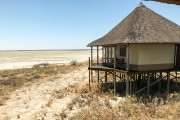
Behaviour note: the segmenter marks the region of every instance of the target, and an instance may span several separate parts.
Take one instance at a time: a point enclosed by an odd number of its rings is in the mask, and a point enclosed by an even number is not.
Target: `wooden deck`
[[[116,68],[118,69],[111,68],[113,67],[108,67],[101,65],[93,65],[89,67],[88,70],[94,70],[103,71],[107,71],[118,72],[128,74],[143,74],[154,73],[163,72],[167,72],[180,71],[180,69],[175,68],[173,69],[159,70],[144,71],[129,71]]]
[[[116,69],[104,66],[100,65],[94,65],[90,67],[89,66],[88,70],[93,70],[106,71],[112,71],[124,73],[125,73],[129,72],[125,70]]]

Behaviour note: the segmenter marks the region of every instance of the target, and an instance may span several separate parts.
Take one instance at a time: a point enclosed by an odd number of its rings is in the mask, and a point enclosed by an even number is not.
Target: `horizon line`
[[[29,49],[25,50],[0,50],[1,51],[76,51],[87,50],[91,50],[89,49],[38,49],[30,50],[32,49]]]

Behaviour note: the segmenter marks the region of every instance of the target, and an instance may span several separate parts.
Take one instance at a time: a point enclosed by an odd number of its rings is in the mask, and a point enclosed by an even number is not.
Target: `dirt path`
[[[2,106],[0,106],[0,119],[19,119],[23,120],[40,119],[44,118],[49,119],[56,119],[57,115],[59,117],[60,114],[67,105],[75,95],[74,94],[65,92],[67,87],[73,85],[84,82],[86,81],[88,76],[87,67],[85,67],[67,74],[62,75],[60,78],[57,78],[53,80],[50,80],[53,78],[43,79],[37,82],[30,86],[26,86],[12,92],[10,99],[6,102],[6,105]]]

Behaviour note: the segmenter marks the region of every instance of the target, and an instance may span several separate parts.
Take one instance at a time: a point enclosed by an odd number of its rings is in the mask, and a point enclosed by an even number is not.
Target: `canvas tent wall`
[[[132,44],[130,45],[129,46],[129,60],[130,68],[128,69],[133,70],[143,71],[152,70],[161,70],[170,69],[174,68],[174,60],[175,44]]]

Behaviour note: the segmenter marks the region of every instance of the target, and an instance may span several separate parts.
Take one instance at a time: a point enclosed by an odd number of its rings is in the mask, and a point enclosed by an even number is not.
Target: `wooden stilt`
[[[93,82],[93,70],[91,70],[91,82]]]
[[[159,82],[159,87],[158,85],[159,89],[158,87],[159,93],[160,95],[161,93],[161,79]],[[162,77],[162,71],[160,74],[160,80]]]
[[[98,76],[98,84],[99,82],[99,70],[96,72],[98,73],[97,78]]]
[[[132,79],[130,79],[130,87],[129,85],[130,89],[130,93],[129,91],[130,95],[132,95]],[[131,77],[130,76],[130,78],[131,78]]]
[[[114,71],[116,68],[116,46],[114,46]],[[114,95],[116,95],[116,72],[114,72]]]
[[[93,63],[93,46],[91,46],[91,66]]]
[[[114,72],[114,95],[116,95],[116,72]]]
[[[129,96],[129,75],[127,75],[126,84],[126,96]]]
[[[126,62],[127,60],[126,66],[126,70],[129,71],[129,43],[128,46],[126,48]]]
[[[91,72],[90,74],[91,70],[89,70],[89,89],[90,91],[90,86],[91,76]],[[89,69],[90,67],[90,56],[89,58]]]
[[[150,74],[148,74],[148,78],[147,89],[147,94],[149,97],[150,91]]]
[[[107,71],[105,71],[105,83],[107,83]]]
[[[109,47],[107,47],[107,63],[109,63]]]
[[[169,91],[170,84],[170,74],[171,73],[167,72],[167,95],[169,95],[169,94],[170,89]]]
[[[97,45],[97,63],[99,66],[99,47]]]
[[[110,47],[110,52],[111,56],[110,54],[111,61],[113,58],[113,54],[112,50],[113,52],[113,47]]]
[[[141,78],[141,74],[138,74],[138,80],[142,79]]]
[[[176,87],[177,85],[177,71],[175,71],[176,76],[175,74],[176,78],[175,77],[176,80]]]

